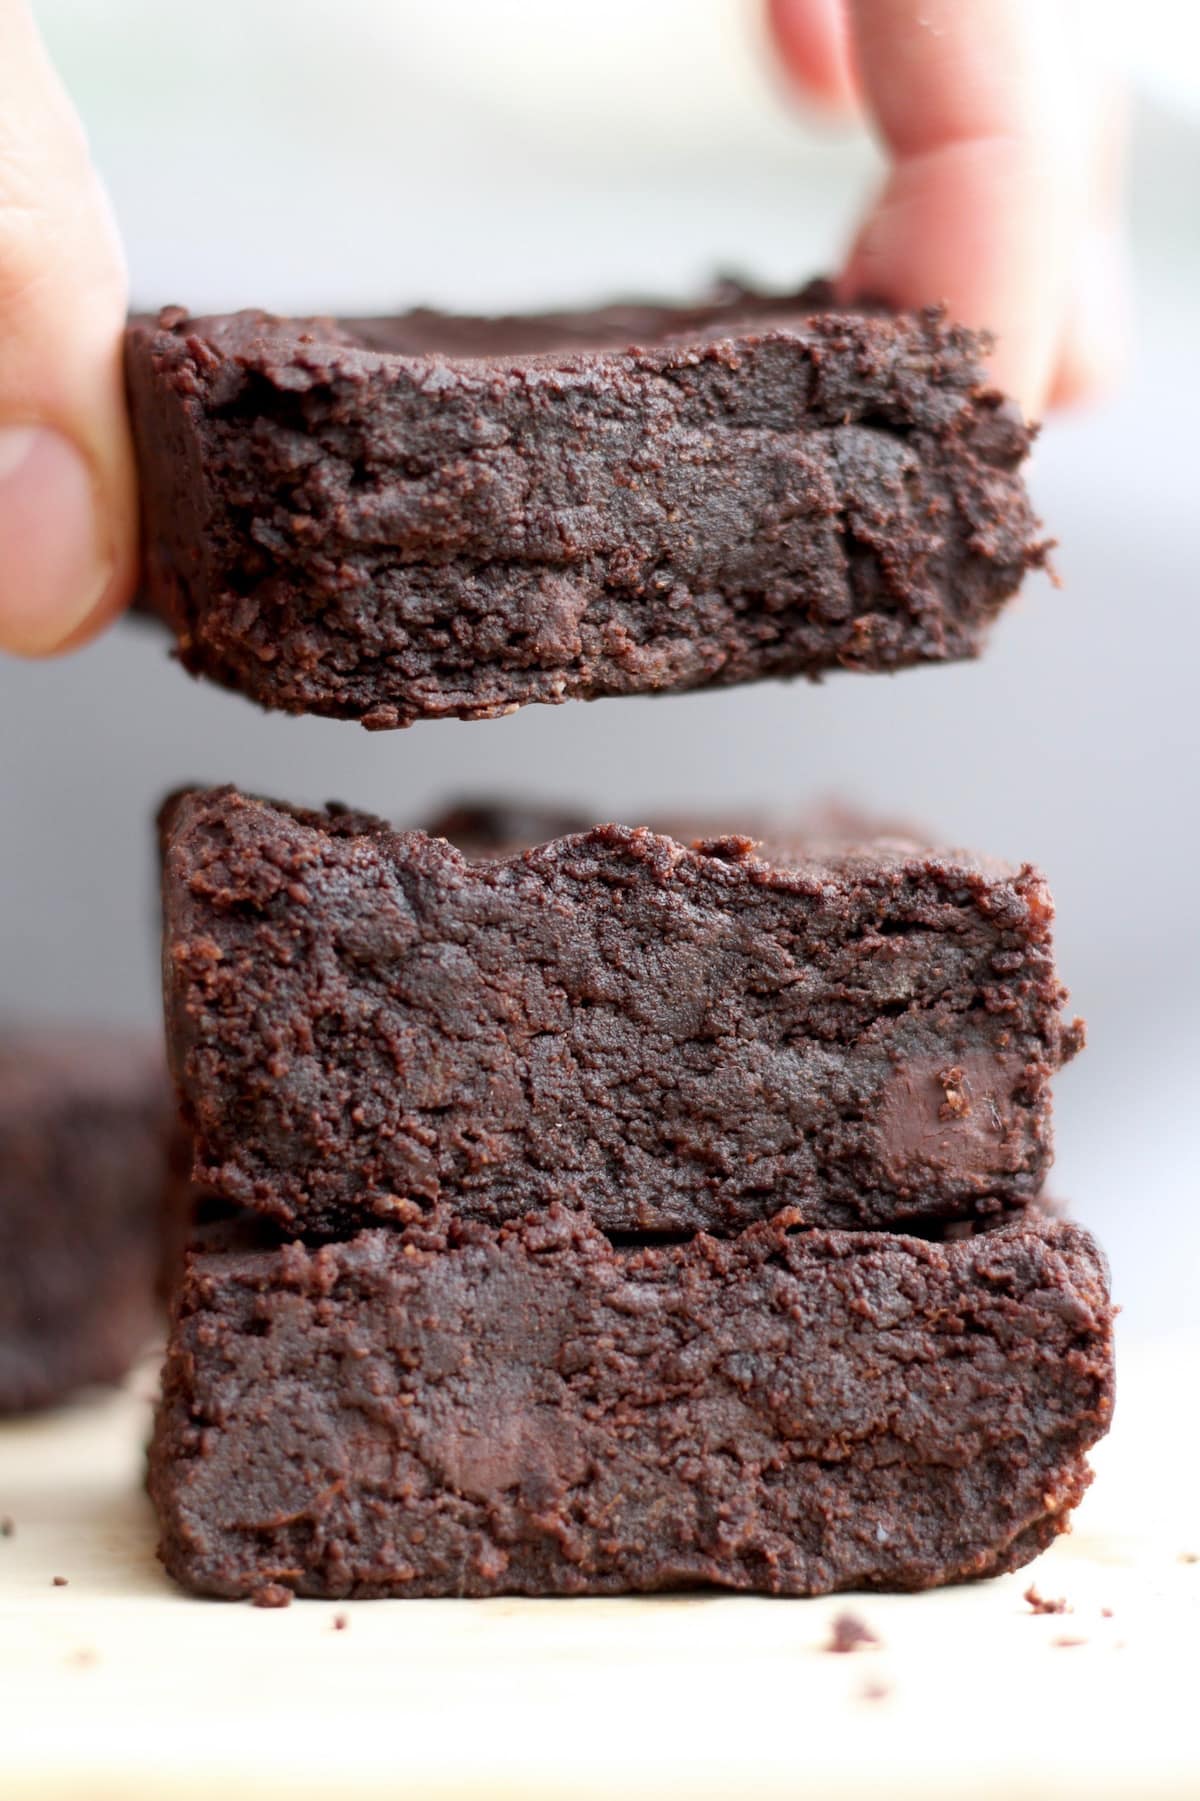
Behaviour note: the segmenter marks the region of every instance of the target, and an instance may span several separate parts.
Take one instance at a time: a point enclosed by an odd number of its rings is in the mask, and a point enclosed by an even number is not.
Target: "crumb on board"
[[[67,1659],[68,1664],[76,1668],[91,1668],[99,1663],[99,1653],[92,1647],[81,1647],[71,1652]]]
[[[1110,1619],[1114,1617],[1114,1610],[1110,1607],[1102,1607],[1100,1611],[1103,1618]]]
[[[0,1517],[0,1537],[5,1538],[11,1538],[15,1533],[15,1523],[11,1516],[4,1515]]]
[[[273,1609],[286,1608],[292,1603],[293,1591],[284,1585],[276,1583],[268,1583],[255,1590],[251,1597],[252,1605],[258,1608]]]
[[[859,1692],[861,1699],[868,1702],[879,1702],[888,1698],[892,1692],[889,1684],[877,1679],[866,1681]]]
[[[1024,1592],[1023,1598],[1033,1612],[1039,1615],[1059,1615],[1072,1611],[1065,1598],[1047,1598],[1042,1596],[1035,1585],[1031,1584]]]
[[[1052,1639],[1051,1643],[1054,1648],[1073,1648],[1085,1646],[1088,1642],[1086,1637],[1061,1635]]]
[[[846,1654],[881,1644],[877,1634],[857,1615],[847,1610],[836,1616],[832,1622],[831,1635],[825,1647],[827,1651],[837,1654]]]
[[[1200,1563],[1200,1552],[1190,1551],[1184,1551],[1179,1554],[1179,1561],[1184,1564],[1191,1565]]]
[[[68,1585],[68,1580],[65,1576],[55,1575],[52,1579],[52,1587],[64,1587]]]
[[[343,1613],[339,1613],[334,1615],[332,1623],[332,1629],[336,1632],[341,1632],[348,1629],[349,1621],[347,1616]]]

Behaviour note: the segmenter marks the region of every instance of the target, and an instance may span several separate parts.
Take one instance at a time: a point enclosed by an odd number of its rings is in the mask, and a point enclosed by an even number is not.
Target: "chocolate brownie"
[[[337,1234],[447,1198],[464,1214],[495,1222],[559,1200],[584,1207],[605,1230],[731,1230],[792,1205],[812,1224],[860,1227],[996,1213],[1036,1195],[1050,1156],[1050,1077],[1080,1043],[1080,1025],[1066,1025],[1049,939],[1053,906],[1041,875],[887,841],[865,847],[775,851],[732,837],[689,848],[647,830],[603,825],[509,858],[470,861],[446,841],[343,810],[305,812],[223,790],[178,795],[162,812],[165,999],[169,1050],[202,1183],[299,1231]]]
[[[451,1218],[448,1209],[403,1232],[382,1227],[325,1247],[235,1248],[193,1256],[176,1307],[148,1475],[168,1571],[190,1590],[234,1598],[273,1586],[321,1597],[624,1593],[708,1584],[797,1596],[853,1588],[915,1589],[1014,1570],[1052,1541],[1089,1482],[1084,1453],[1107,1428],[1112,1403],[1111,1318],[1103,1259],[1084,1230],[1038,1216],[948,1245],[892,1234],[797,1230],[793,1213],[724,1241],[700,1235],[685,1243],[614,1245],[581,1215],[554,1208],[496,1229]]]
[[[214,1226],[223,1227],[241,1211],[233,1204],[195,1184],[192,1179],[193,1155],[191,1136],[176,1122],[169,1136],[163,1230],[156,1279],[156,1296],[161,1308],[166,1309],[181,1280],[188,1251],[205,1247]]]
[[[82,1386],[117,1380],[148,1342],[157,1323],[154,1290],[161,1245],[170,1096],[160,1044],[114,1031],[0,1029],[0,1412],[14,1412],[53,1404]]]
[[[1019,471],[1032,434],[983,375],[980,338],[932,310],[916,314],[835,310],[825,286],[779,299],[729,289],[698,308],[619,307],[561,317],[479,320],[420,312],[393,319],[281,319],[259,312],[193,319],[178,307],[129,325],[126,368],[143,492],[146,603],[174,627],[183,664],[272,708],[353,718],[379,729],[437,716],[489,717],[527,704],[950,660],[976,655],[990,620],[1045,552]]]

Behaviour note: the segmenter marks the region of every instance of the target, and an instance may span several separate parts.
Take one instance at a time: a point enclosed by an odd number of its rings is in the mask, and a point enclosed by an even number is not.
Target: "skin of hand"
[[[47,654],[85,640],[130,599],[136,574],[136,491],[121,372],[122,329],[128,300],[121,249],[75,113],[43,49],[24,0],[0,0],[0,648],[27,655]]]
[[[832,109],[865,111],[887,150],[891,171],[854,244],[840,282],[844,298],[867,294],[906,307],[944,299],[953,317],[997,331],[994,378],[1036,416],[1044,406],[1089,397],[1111,378],[1119,351],[1119,118],[1090,57],[1086,17],[1066,0],[765,0],[770,27],[786,70],[805,93]],[[0,0],[0,649],[31,656],[55,653],[85,642],[129,601],[136,581],[136,486],[120,364],[128,288],[120,245],[77,118],[40,42],[26,0]]]
[[[1109,386],[1118,373],[1124,336],[1124,278],[1120,223],[1123,118],[1115,81],[1103,62],[1083,0],[766,0],[768,22],[783,65],[799,89],[829,112],[867,115],[890,164],[882,189],[858,231],[838,285],[841,298],[875,297],[904,308],[944,300],[952,317],[996,334],[990,369],[997,385],[1017,398],[1027,415],[1093,398]]]

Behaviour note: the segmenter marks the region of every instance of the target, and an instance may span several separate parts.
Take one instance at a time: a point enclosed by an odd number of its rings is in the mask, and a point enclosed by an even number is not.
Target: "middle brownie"
[[[556,1201],[583,1207],[603,1230],[730,1232],[788,1206],[802,1222],[847,1228],[992,1215],[1035,1196],[1050,1158],[1050,1077],[1081,1042],[1081,1026],[1065,1023],[1050,942],[1052,903],[1040,874],[899,842],[777,851],[734,836],[685,846],[650,830],[601,825],[507,858],[470,860],[446,841],[343,810],[304,812],[223,789],[176,796],[163,811],[166,1020],[171,1057],[201,1182],[302,1232],[332,1234],[448,1200],[460,1216],[495,1223]]]

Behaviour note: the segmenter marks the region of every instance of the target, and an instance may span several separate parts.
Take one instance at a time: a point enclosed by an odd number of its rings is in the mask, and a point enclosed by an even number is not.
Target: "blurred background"
[[[532,709],[499,722],[429,724],[378,737],[347,724],[271,717],[182,675],[154,628],[122,625],[84,654],[43,666],[0,661],[0,1012],[152,1022],[159,1006],[151,816],[160,796],[183,781],[227,781],[298,802],[341,798],[413,823],[445,797],[503,792],[560,800],[628,821],[676,807],[738,819],[842,795],[880,814],[923,820],[940,839],[1042,864],[1058,896],[1060,965],[1091,1028],[1089,1051],[1059,1082],[1057,1189],[1106,1242],[1128,1331],[1146,1335],[1200,1320],[1200,970],[1190,909],[1200,891],[1196,801],[1200,760],[1196,313],[1200,276],[1200,26],[1189,8],[1143,2],[1120,47],[1135,94],[1130,200],[1136,294],[1132,369],[1123,391],[1100,409],[1047,426],[1032,477],[1046,527],[1060,539],[1061,591],[1039,578],[1000,623],[986,659],[974,666],[684,697]],[[864,138],[800,113],[780,91],[752,0],[611,0],[603,7],[523,0],[217,0],[196,11],[144,0],[41,0],[34,9],[85,119],[125,237],[138,305],[292,310],[539,307],[633,293],[684,297],[720,270],[783,286],[835,265],[879,162]],[[1086,28],[1110,31],[1117,9],[1094,6]]]

